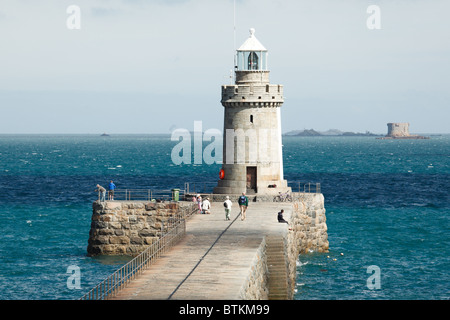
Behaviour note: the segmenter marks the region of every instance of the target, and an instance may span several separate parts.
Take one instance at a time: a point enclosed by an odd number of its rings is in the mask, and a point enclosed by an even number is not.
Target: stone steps
[[[268,299],[271,300],[288,300],[288,295],[287,270],[285,253],[284,252],[285,248],[284,241],[282,236],[266,236],[266,255],[268,268],[269,272],[268,277],[268,288],[269,292]]]

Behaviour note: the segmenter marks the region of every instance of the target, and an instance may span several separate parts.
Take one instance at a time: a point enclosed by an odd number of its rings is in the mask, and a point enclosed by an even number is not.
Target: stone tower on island
[[[223,85],[221,102],[224,108],[223,161],[219,181],[213,192],[215,194],[238,194],[243,193],[261,195],[273,195],[290,190],[283,176],[282,143],[280,109],[284,101],[282,85],[269,84],[268,55],[267,49],[256,39],[254,29],[250,29],[250,36],[236,52],[235,85]]]
[[[389,123],[387,124],[388,128],[388,132],[387,136],[396,137],[405,137],[410,136],[409,131],[409,123]]]
[[[388,132],[386,136],[381,138],[376,138],[379,139],[429,139],[429,137],[427,137],[416,135],[411,135],[409,132],[409,123],[389,123],[387,124],[388,128]]]

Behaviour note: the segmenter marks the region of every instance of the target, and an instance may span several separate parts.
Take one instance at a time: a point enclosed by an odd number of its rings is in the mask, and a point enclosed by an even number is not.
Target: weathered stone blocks
[[[323,194],[317,193],[293,193],[294,200],[293,205],[293,209],[289,223],[292,229],[287,235],[287,241],[286,246],[289,272],[288,283],[293,294],[295,287],[296,271],[297,267],[296,264],[299,254],[306,254],[310,252],[327,252],[329,248],[324,201]]]
[[[102,255],[137,255],[161,237],[162,231],[167,232],[170,219],[176,216],[184,216],[196,209],[195,204],[188,202],[166,203],[152,203],[141,201],[123,202],[125,201],[113,201],[99,202],[97,201],[93,203],[93,210],[87,250],[89,256]]]
[[[293,193],[294,201],[292,204],[293,208],[289,222],[289,226],[292,230],[287,231],[284,235],[284,255],[287,267],[288,299],[293,299],[297,269],[297,261],[300,254],[306,254],[312,252],[327,252],[329,248],[326,220],[323,195],[318,193]],[[268,299],[268,277],[267,256],[267,248],[266,241],[263,241],[258,250],[254,262],[255,265],[251,267],[249,276],[246,282],[242,287],[241,298],[245,300]]]

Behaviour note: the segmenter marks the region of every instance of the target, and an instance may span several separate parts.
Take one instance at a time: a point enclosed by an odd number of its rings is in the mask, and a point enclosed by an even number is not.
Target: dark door
[[[257,172],[256,167],[247,167],[247,193],[257,192],[256,191],[256,187],[257,183],[256,174]]]

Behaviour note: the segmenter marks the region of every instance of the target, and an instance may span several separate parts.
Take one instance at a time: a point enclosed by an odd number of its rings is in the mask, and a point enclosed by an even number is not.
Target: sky
[[[165,0],[0,0],[0,134],[32,133],[43,134],[125,134],[168,133],[177,128],[193,129],[195,121],[202,121],[202,129],[223,128],[223,108],[220,103],[221,86],[229,84],[235,50],[249,37],[249,28],[254,28],[256,37],[269,51],[270,82],[284,85],[285,102],[281,108],[282,131],[313,129],[320,131],[331,129],[359,132],[387,133],[387,122],[410,122],[410,133],[450,133],[450,1],[442,0]],[[72,4],[80,9],[79,29],[68,28],[68,21],[73,24],[73,11],[66,12]],[[368,28],[367,22],[376,19],[379,29]],[[380,11],[377,17],[368,7],[375,4]]]

